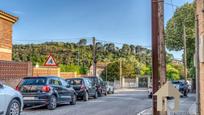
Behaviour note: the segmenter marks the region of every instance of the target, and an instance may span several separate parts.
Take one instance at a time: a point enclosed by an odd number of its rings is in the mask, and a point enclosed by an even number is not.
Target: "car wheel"
[[[184,96],[187,96],[187,91],[184,91]]]
[[[85,91],[83,98],[84,101],[88,101],[89,95],[88,97],[88,92]]]
[[[54,110],[57,106],[57,101],[56,96],[52,95],[49,100],[49,102],[47,108],[50,110]]]
[[[108,94],[111,94],[111,89],[109,89],[108,92]]]
[[[20,102],[17,100],[15,99],[11,101],[8,107],[6,115],[20,115],[20,111],[21,107]]]
[[[114,94],[114,90],[113,88],[112,94]]]
[[[98,94],[96,90],[94,97],[96,100],[98,98]]]
[[[107,91],[105,91],[104,95],[107,96]]]
[[[71,105],[75,105],[76,103],[77,98],[75,94],[72,96],[72,99],[70,103]]]
[[[100,91],[96,92],[98,93],[98,97],[101,97],[102,96],[102,92]]]

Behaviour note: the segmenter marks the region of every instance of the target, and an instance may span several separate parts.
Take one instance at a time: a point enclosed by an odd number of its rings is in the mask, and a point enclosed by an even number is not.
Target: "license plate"
[[[23,97],[24,100],[35,100],[35,97]]]

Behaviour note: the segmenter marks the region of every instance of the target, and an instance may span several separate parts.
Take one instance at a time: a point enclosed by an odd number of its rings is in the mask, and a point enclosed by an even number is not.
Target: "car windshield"
[[[81,85],[82,84],[82,80],[80,79],[74,79],[72,80],[68,80],[70,85]]]
[[[47,80],[45,79],[47,78],[31,78],[27,79],[24,79],[22,83],[22,85],[45,85]]]
[[[92,81],[90,82],[97,83],[97,78],[95,77],[86,77],[90,80]]]

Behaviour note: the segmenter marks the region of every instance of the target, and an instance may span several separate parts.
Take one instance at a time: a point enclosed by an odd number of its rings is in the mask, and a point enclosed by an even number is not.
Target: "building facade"
[[[204,108],[203,110],[204,106],[204,52],[203,54],[204,50],[204,9],[203,11],[204,7],[204,0],[196,0],[196,14],[198,22],[198,36],[196,37],[199,37],[199,63],[198,61],[200,70],[199,73],[198,81],[197,83],[199,82],[197,91],[198,89],[197,96],[198,94],[197,100],[198,98],[197,103],[198,106],[197,111],[198,109],[197,114],[200,115],[204,115]]]
[[[18,20],[18,18],[2,11],[0,9],[0,60],[2,60],[11,61],[12,59],[12,27],[14,23]]]

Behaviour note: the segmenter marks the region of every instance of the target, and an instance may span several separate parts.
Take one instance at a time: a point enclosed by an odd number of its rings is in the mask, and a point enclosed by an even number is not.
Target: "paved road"
[[[180,98],[180,104],[179,111],[177,112],[173,112],[174,105],[174,101],[173,99],[169,100],[168,101],[168,115],[196,115],[196,105],[195,103],[196,99],[196,95],[194,94],[189,94],[188,97],[184,97]],[[148,108],[150,109],[147,109],[143,111],[141,111],[140,115],[152,115],[152,108]]]
[[[90,99],[88,102],[78,101],[76,105],[72,106],[73,105],[64,105],[59,107],[55,110],[48,110],[45,108],[40,108],[36,109],[26,110],[21,114],[24,115],[135,115],[139,112],[151,106],[151,99],[148,99],[147,96],[147,91],[143,90],[122,90],[115,94],[104,97],[101,97],[95,100],[96,99]]]

